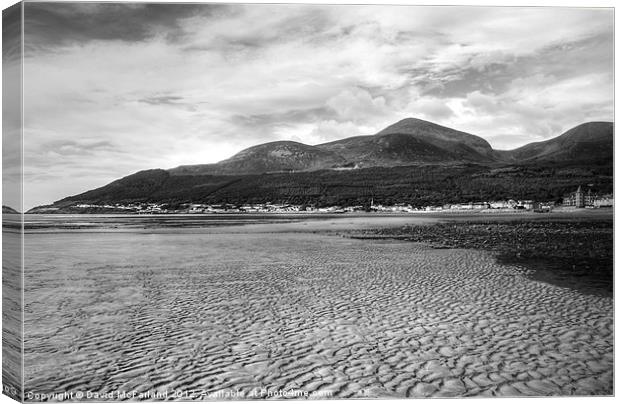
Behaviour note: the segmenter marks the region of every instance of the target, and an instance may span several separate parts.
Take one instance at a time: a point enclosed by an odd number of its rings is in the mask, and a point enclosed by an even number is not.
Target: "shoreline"
[[[389,228],[360,230],[342,234],[343,237],[365,240],[393,240],[422,243],[436,249],[472,249],[492,252],[500,265],[514,265],[526,268],[528,277],[532,279],[594,295],[613,297],[613,217],[573,217],[568,220],[505,220],[492,219],[484,220],[448,220],[426,225]]]
[[[181,231],[212,232],[215,228],[219,231],[232,231],[237,232],[241,229],[247,229],[253,232],[257,230],[256,226],[270,226],[267,232],[289,231],[328,231],[350,225],[353,229],[373,227],[381,228],[411,224],[438,223],[449,221],[481,221],[490,220],[505,221],[516,220],[547,221],[560,221],[613,219],[613,209],[587,209],[560,211],[549,213],[538,213],[526,211],[481,213],[477,212],[438,212],[392,213],[383,212],[334,214],[330,213],[264,213],[198,214],[154,214],[150,215],[126,214],[30,214],[24,215],[24,229],[26,234],[59,232],[124,232],[129,231],[142,233],[146,231],[160,232]],[[21,228],[21,221],[12,221],[5,219],[2,224],[5,231]]]
[[[19,213],[3,213],[3,216],[12,216],[17,215],[38,217],[49,216],[95,216],[118,217],[157,217],[192,216],[201,217],[224,216],[256,216],[269,215],[280,216],[284,215],[303,216],[384,216],[445,215],[449,216],[453,215],[457,216],[466,215],[533,215],[580,214],[591,214],[585,212],[613,212],[614,207],[586,208],[560,207],[548,212],[536,212],[532,210],[518,209],[483,209],[461,210],[418,210],[409,212],[403,211],[371,211],[367,212],[363,211],[345,212],[336,211],[330,212],[308,211],[278,211],[256,212],[226,212],[196,213],[185,212],[173,213],[146,213],[126,212],[78,213],[31,212]]]

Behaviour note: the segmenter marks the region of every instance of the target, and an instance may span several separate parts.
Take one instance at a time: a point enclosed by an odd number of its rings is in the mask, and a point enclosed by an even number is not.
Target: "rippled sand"
[[[233,391],[244,397],[257,389],[296,389],[342,397],[515,396],[613,394],[613,299],[591,296],[528,279],[521,268],[497,265],[491,254],[472,250],[438,250],[407,242],[350,239],[318,233],[265,232],[268,226],[247,231],[212,231],[198,234],[88,233],[28,234],[25,306],[25,393],[187,391],[211,393]]]

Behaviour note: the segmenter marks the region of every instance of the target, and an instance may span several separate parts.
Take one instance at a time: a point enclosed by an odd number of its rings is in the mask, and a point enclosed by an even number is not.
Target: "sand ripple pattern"
[[[522,268],[497,265],[491,254],[470,250],[435,250],[413,242],[367,241],[315,234],[274,234],[93,234],[83,238],[72,234],[42,235],[27,236],[26,249],[37,252],[27,258],[26,291],[26,392],[48,393],[70,391],[95,392],[193,390],[215,392],[233,389],[244,394],[258,388],[330,392],[334,397],[399,397],[520,396],[613,394],[613,301],[609,298],[591,296],[527,279]]]

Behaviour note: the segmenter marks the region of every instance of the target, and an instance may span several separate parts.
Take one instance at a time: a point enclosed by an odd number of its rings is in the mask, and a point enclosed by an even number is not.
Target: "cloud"
[[[473,108],[477,114],[483,112],[487,114],[494,114],[498,113],[502,111],[504,106],[500,104],[500,100],[493,96],[486,94],[479,92],[481,91],[476,90],[468,94],[466,98],[467,104]]]
[[[439,98],[424,97],[426,98],[419,98],[413,101],[408,105],[407,110],[413,116],[419,116],[422,118],[432,121],[443,122],[454,116],[454,112],[450,107],[447,100],[437,99]]]
[[[95,154],[100,151],[104,151],[117,150],[117,148],[109,141],[80,142],[67,140],[57,140],[43,144],[40,147],[41,151],[49,153],[55,153],[62,156],[77,155],[82,156]]]
[[[3,10],[2,19],[3,17],[2,38],[2,50],[3,64],[12,63],[18,63],[21,58],[21,32],[22,28],[21,19],[21,2]]]
[[[156,96],[151,96],[143,98],[138,100],[138,102],[142,102],[147,104],[156,105],[174,105],[178,104],[183,101],[183,97],[178,96],[166,95],[160,95]]]
[[[311,144],[318,144],[353,136],[364,135],[369,135],[373,133],[371,128],[369,133],[368,128],[361,127],[350,121],[343,122],[334,120],[326,120],[319,122],[311,129],[310,133],[304,136],[303,139],[307,141]]]
[[[28,206],[45,203],[101,185],[141,169],[220,161],[247,147],[267,141],[289,139],[314,144],[349,136],[373,134],[402,118],[418,117],[485,137],[496,147],[507,148],[557,135],[584,120],[613,120],[613,9],[466,7],[344,6],[263,4],[245,5],[104,3],[34,3],[26,3],[25,113],[26,179],[33,185],[25,191]],[[12,54],[9,45],[2,56]]]
[[[341,120],[347,120],[353,122],[357,122],[367,120],[368,116],[385,115],[388,111],[385,98],[381,96],[373,98],[368,91],[358,88],[353,88],[344,90],[326,101],[326,105],[333,109]]]
[[[93,41],[112,41],[141,42],[162,34],[168,40],[178,39],[183,33],[180,21],[197,15],[210,16],[223,6],[215,4],[211,5],[147,3],[54,3],[26,2],[24,16],[25,26],[29,28],[25,32],[27,45],[32,49],[42,50],[49,47],[65,46]]]

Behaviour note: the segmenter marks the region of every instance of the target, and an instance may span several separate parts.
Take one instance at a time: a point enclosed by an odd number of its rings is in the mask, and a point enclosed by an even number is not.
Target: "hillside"
[[[316,147],[290,141],[279,141],[259,145],[244,150],[232,157],[216,164],[191,166],[183,166],[170,170],[172,174],[177,175],[190,174],[235,175],[276,172],[299,171],[310,171],[328,168],[337,167],[346,163],[344,158],[333,152]]]
[[[510,160],[524,163],[531,162],[562,162],[569,161],[585,163],[590,162],[596,162],[613,161],[613,122],[588,122],[580,125],[551,140],[532,143],[508,152]]]
[[[427,163],[460,164],[470,162],[492,162],[496,160],[491,147],[485,140],[479,137],[418,119],[408,118],[388,127],[374,135],[366,136],[357,136],[314,146],[288,141],[271,142],[251,147],[242,151],[230,158],[214,164],[182,166],[169,170],[173,175],[238,175],[262,173],[310,171],[328,169],[363,167],[389,167]]]
[[[358,136],[315,146],[320,149],[340,154],[350,166],[372,167],[381,166],[385,167],[426,163],[441,163],[490,162],[494,161],[493,150],[486,140],[476,136],[417,119],[409,118],[398,122],[371,136]]]
[[[270,142],[245,149],[229,159],[213,164],[181,166],[168,171],[174,175],[239,175],[268,173],[314,171],[325,169],[338,169],[405,166],[420,164],[524,164],[534,162],[570,163],[578,161],[583,163],[613,160],[613,122],[591,122],[580,125],[555,138],[541,142],[532,143],[514,150],[494,150],[486,140],[477,136],[418,119],[408,118],[391,125],[374,135],[352,137],[313,146],[291,141]]]
[[[2,205],[2,213],[7,214],[19,214],[19,212],[12,208],[8,206]]]
[[[65,210],[78,203],[124,203],[147,202],[176,205],[184,203],[236,204],[253,203],[280,203],[326,205],[365,205],[371,198],[377,203],[409,203],[413,206],[510,198],[519,199],[557,200],[580,185],[591,184],[592,191],[606,193],[613,192],[613,123],[595,122],[580,125],[553,139],[527,145],[511,151],[495,151],[484,139],[420,120],[408,119],[399,122],[372,136],[359,136],[314,146],[293,142],[273,142],[249,148],[228,159],[216,164],[180,167],[170,170],[159,169],[142,171],[115,181],[103,187],[57,201],[51,206]]]
[[[376,203],[388,204],[403,203],[421,206],[449,203],[512,198],[519,199],[559,200],[565,194],[575,190],[579,184],[593,184],[592,191],[608,193],[613,191],[613,168],[609,165],[568,166],[546,165],[492,167],[474,164],[457,166],[429,165],[390,167],[373,167],[364,169],[343,171],[323,170],[312,172],[264,174],[239,176],[173,175],[163,170],[152,170],[136,173],[101,188],[55,202],[53,206],[65,209],[77,203],[129,203],[142,202],[165,203],[175,206],[184,203],[230,204],[235,205],[250,203],[279,203],[304,204],[320,206],[341,205],[367,205],[372,198]],[[36,208],[29,213],[37,212]]]

